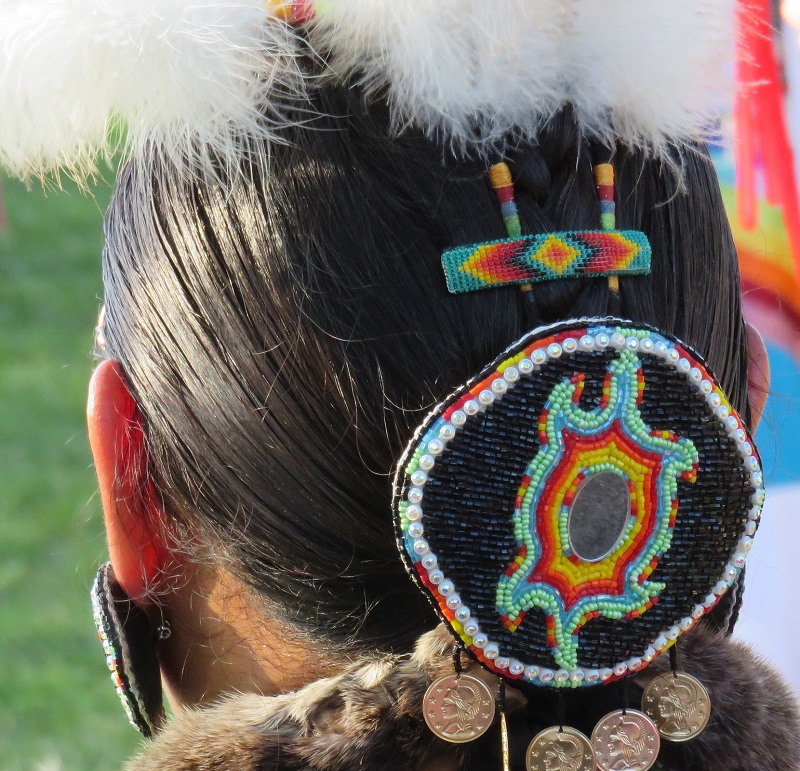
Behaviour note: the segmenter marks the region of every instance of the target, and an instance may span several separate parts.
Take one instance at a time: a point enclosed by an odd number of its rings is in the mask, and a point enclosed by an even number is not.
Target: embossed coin
[[[659,731],[654,722],[644,713],[629,709],[615,711],[608,714],[597,724],[592,734],[592,743],[598,768],[602,771],[646,771],[655,764],[660,746]]]
[[[675,742],[687,741],[699,735],[707,725],[711,710],[711,702],[707,689],[696,679],[684,672],[660,674],[646,686],[642,698],[642,708],[655,722],[662,737]]]
[[[545,729],[535,736],[528,748],[526,758],[527,771],[594,771],[595,765],[595,758],[591,743],[587,737],[580,732],[570,727],[564,726]]]
[[[483,735],[492,724],[495,714],[495,701],[492,692],[484,682],[467,674],[455,674],[440,678],[431,684],[425,694],[423,705],[423,716],[431,731],[438,737],[451,743],[462,743],[469,742]]]

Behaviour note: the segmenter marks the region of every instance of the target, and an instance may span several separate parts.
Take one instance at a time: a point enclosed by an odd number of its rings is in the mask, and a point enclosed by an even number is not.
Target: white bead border
[[[470,647],[480,649],[492,669],[535,684],[565,687],[597,684],[621,677],[641,669],[663,652],[684,632],[689,631],[702,616],[711,610],[736,579],[744,566],[761,513],[764,499],[763,472],[745,427],[721,390],[700,363],[685,357],[671,341],[652,331],[628,329],[629,334],[597,324],[584,327],[585,334],[563,338],[561,342],[535,348],[529,355],[502,370],[503,363],[496,368],[503,373],[474,398],[468,400],[445,421],[440,416],[425,433],[413,452],[425,448],[415,471],[405,475],[410,486],[406,494],[404,515],[409,522],[407,532],[412,541],[412,551],[471,641]],[[630,658],[612,668],[559,670],[524,664],[518,660],[501,655],[500,645],[487,637],[467,606],[462,603],[455,584],[445,576],[424,535],[424,487],[438,457],[465,424],[511,391],[522,376],[530,376],[548,361],[560,358],[564,352],[603,350],[609,349],[641,351],[661,359],[685,376],[705,400],[736,445],[750,474],[750,483],[754,489],[747,523],[719,581],[701,604],[696,605],[691,614],[658,635],[640,656]]]

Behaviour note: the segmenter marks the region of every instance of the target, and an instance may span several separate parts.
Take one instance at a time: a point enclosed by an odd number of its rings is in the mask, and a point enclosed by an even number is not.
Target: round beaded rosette
[[[395,513],[400,549],[407,567],[459,641],[486,668],[506,678],[555,687],[580,687],[610,682],[644,668],[715,605],[741,572],[759,519],[764,496],[761,462],[747,429],[698,355],[673,337],[629,322],[604,319],[566,322],[529,333],[431,413],[416,434],[399,465],[395,481]]]

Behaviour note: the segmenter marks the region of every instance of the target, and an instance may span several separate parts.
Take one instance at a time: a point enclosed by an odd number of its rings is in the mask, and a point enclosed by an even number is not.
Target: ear
[[[749,355],[748,366],[748,389],[751,414],[751,431],[755,432],[766,404],[770,382],[770,367],[768,354],[762,337],[756,328],[749,321],[746,325]]]
[[[146,476],[146,452],[138,408],[128,389],[119,362],[106,359],[95,369],[90,383],[87,410],[88,432],[100,489],[111,562],[118,581],[127,595],[141,604],[147,604],[147,589],[156,583],[166,567],[170,551],[167,543],[163,517]]]

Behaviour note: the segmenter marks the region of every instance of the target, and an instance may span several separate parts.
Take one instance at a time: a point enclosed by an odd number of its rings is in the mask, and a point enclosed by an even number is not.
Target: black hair
[[[284,143],[267,148],[255,142],[229,185],[179,178],[153,147],[146,161],[129,164],[122,174],[107,217],[104,261],[107,355],[120,362],[142,416],[150,476],[168,514],[225,549],[250,585],[281,609],[287,622],[335,643],[401,650],[436,621],[428,604],[406,576],[394,540],[391,489],[392,468],[428,410],[528,330],[531,320],[516,287],[453,296],[447,291],[439,257],[447,247],[505,237],[503,222],[482,159],[454,157],[437,142],[410,129],[391,137],[385,104],[366,104],[357,90],[330,86],[315,93],[316,119],[285,131]],[[621,278],[620,314],[673,333],[703,354],[737,408],[747,415],[746,349],[736,256],[712,165],[702,147],[675,152],[671,163],[652,159],[634,148],[614,148],[618,226],[647,232],[653,247],[652,275]],[[567,108],[544,125],[536,144],[515,144],[504,154],[512,170],[524,233],[599,227],[599,214],[589,145],[580,135],[572,112]],[[537,321],[606,315],[610,307],[606,280],[559,280],[534,287]]]

